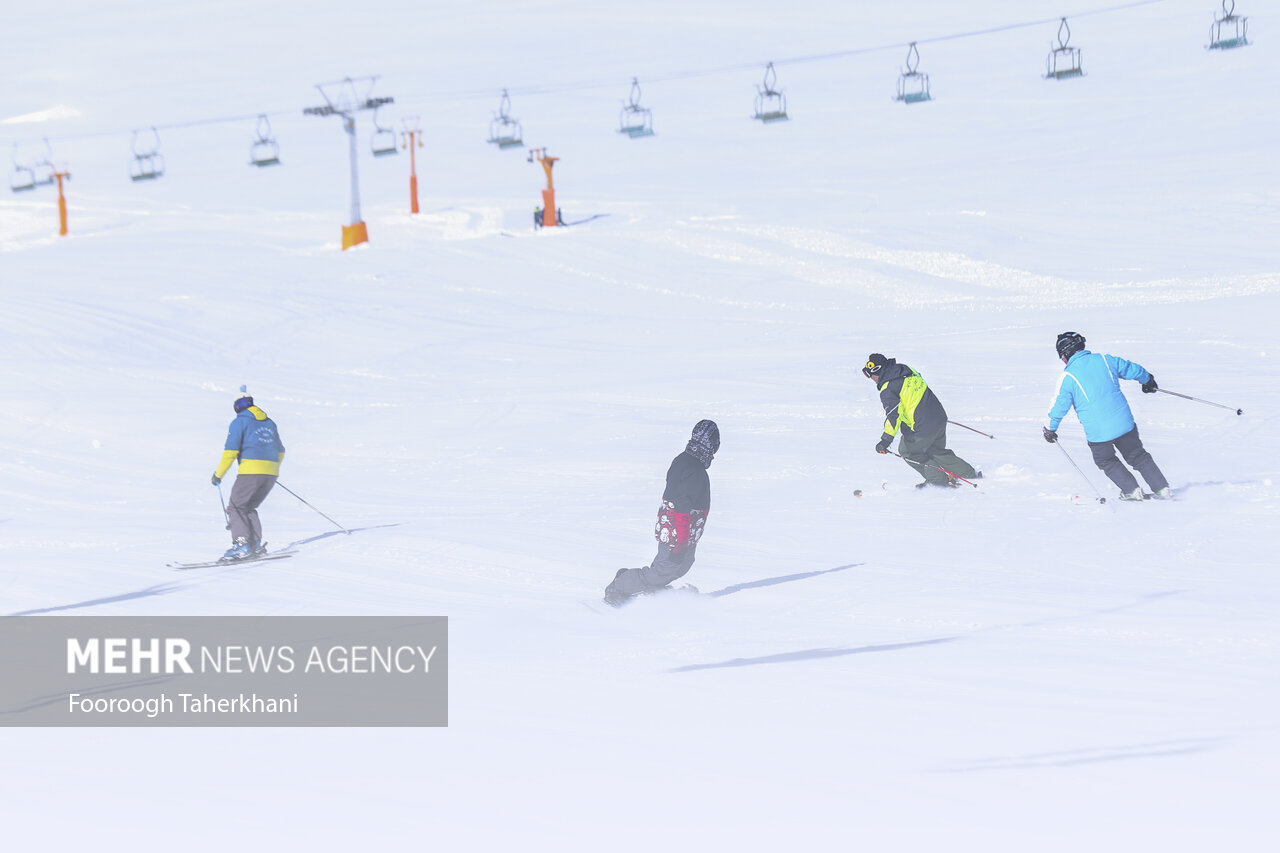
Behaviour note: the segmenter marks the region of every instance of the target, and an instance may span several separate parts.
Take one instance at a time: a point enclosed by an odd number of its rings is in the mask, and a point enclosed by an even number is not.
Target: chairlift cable
[[[771,60],[774,66],[819,62],[853,56],[906,48],[912,43],[927,44],[962,39],[1061,22],[1063,15],[982,29],[887,44]],[[758,69],[769,61],[754,61],[707,68],[645,75],[647,81],[670,82]],[[603,82],[597,79],[561,83],[510,87],[506,89],[513,95],[559,94],[564,92],[616,88],[617,82]],[[1137,0],[1130,3],[1093,9],[1068,15],[1072,19],[1116,12],[1166,2],[1166,0]],[[409,98],[424,98],[430,100],[459,100],[481,95],[491,97],[493,88],[471,92],[442,93],[434,95],[410,94]]]
[[[107,130],[63,134],[51,138],[58,141],[82,140],[131,134],[139,128],[154,129],[158,131],[166,131],[170,130],[247,121],[257,121],[261,116],[275,117],[298,114],[298,109],[294,109],[259,112],[247,115],[229,116],[166,123],[148,124],[143,123],[135,127]]]
[[[617,88],[618,82],[603,82],[598,78],[538,85],[507,87],[506,91],[515,96],[534,96]],[[708,68],[644,75],[650,82],[671,82],[708,77],[759,69],[767,61],[752,61]],[[296,107],[265,112],[145,125],[161,131],[258,120],[260,116],[276,117],[297,115]],[[909,47],[910,41],[886,44],[770,60],[776,66],[819,62]],[[944,35],[913,39],[915,44],[929,44],[962,39],[1061,22],[1061,15],[1052,17]],[[401,100],[433,102],[491,99],[494,87],[435,93],[410,93]],[[1131,2],[1072,13],[1066,16],[1074,19],[1123,11],[1166,2],[1166,0],[1136,0]],[[130,134],[137,128],[131,128],[73,133],[53,137],[57,141],[83,140]],[[5,139],[3,143],[28,141],[24,139]]]

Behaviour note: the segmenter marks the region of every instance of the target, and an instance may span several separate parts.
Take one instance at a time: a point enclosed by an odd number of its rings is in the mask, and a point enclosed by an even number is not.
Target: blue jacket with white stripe
[[[1097,354],[1082,349],[1072,356],[1066,364],[1055,402],[1049,413],[1049,429],[1056,430],[1064,416],[1074,407],[1089,442],[1111,441],[1132,430],[1135,422],[1128,403],[1119,386],[1119,378],[1145,383],[1150,377],[1149,372],[1139,364],[1111,355]]]

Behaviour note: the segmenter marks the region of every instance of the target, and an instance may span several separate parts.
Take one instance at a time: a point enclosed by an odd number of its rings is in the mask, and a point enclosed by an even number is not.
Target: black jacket
[[[709,478],[706,468],[691,453],[683,452],[672,461],[666,476],[666,485],[662,499],[674,505],[674,511],[687,513],[699,510],[705,513],[709,511],[711,502]]]
[[[902,430],[924,435],[938,432],[946,426],[947,416],[941,403],[919,374],[908,366],[889,360],[878,376],[878,386],[885,413],[884,435],[890,438],[898,432],[899,423]]]

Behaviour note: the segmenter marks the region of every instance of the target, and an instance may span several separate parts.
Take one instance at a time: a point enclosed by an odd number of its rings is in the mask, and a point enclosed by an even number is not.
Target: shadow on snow
[[[740,658],[717,663],[688,665],[671,669],[667,672],[685,672],[709,669],[751,666],[764,664],[791,663],[800,661],[897,650],[946,643],[959,639],[959,637],[946,637],[934,639],[902,643],[866,646],[842,649],[816,649],[777,654],[753,658]]]
[[[789,582],[806,579],[865,565],[865,563],[856,563],[823,570],[800,573],[737,584],[704,594],[708,597],[718,597],[732,594],[747,589],[766,587]]]
[[[164,583],[129,592],[73,603],[33,609],[6,614],[3,618],[21,617],[63,611],[90,608],[95,606],[164,595],[183,588],[184,584],[174,583]],[[281,550],[289,550],[297,546],[307,544],[337,535],[398,526],[397,523],[350,529],[349,531],[335,530],[292,542]],[[240,565],[233,562],[226,564],[226,569],[246,568],[252,566],[253,562]]]
[[[166,583],[155,585],[136,591],[69,604],[28,610],[7,614],[6,618],[35,615],[61,611],[87,608],[107,604],[168,594],[182,587],[179,583]]]
[[[939,769],[935,772],[960,773],[1050,767],[1066,767],[1097,763],[1157,757],[1173,757],[1208,751],[1223,746],[1228,739],[1220,737],[1208,738],[1195,738],[1134,744],[1115,747],[1103,747],[1013,756],[1002,756],[956,763]]]
[[[1172,590],[1146,594],[1131,602],[1092,610],[1067,616],[1057,616],[1006,625],[994,625],[958,635],[907,642],[861,646],[852,648],[833,648],[811,649],[750,658],[739,658],[713,663],[687,665],[666,670],[671,673],[687,672],[712,669],[795,662],[877,652],[893,651],[942,644],[969,638],[983,633],[1041,626],[1095,616],[1119,612],[1181,594],[1183,590]],[[834,569],[791,576],[741,585],[745,587],[763,585],[822,574],[852,567],[845,566]],[[735,591],[740,587],[730,587],[711,595],[726,594],[730,591]]]

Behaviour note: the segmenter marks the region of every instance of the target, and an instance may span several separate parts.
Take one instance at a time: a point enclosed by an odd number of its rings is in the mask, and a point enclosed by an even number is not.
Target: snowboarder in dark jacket
[[[1052,444],[1058,440],[1057,428],[1067,413],[1074,408],[1085,433],[1095,463],[1120,490],[1122,500],[1143,500],[1144,494],[1135,477],[1117,458],[1116,451],[1145,479],[1157,499],[1173,499],[1173,493],[1165,477],[1143,445],[1131,410],[1119,384],[1120,378],[1140,382],[1143,393],[1154,393],[1159,390],[1154,376],[1140,364],[1110,355],[1089,352],[1085,347],[1085,338],[1077,332],[1063,332],[1058,337],[1054,346],[1065,367],[1056,398],[1043,431],[1044,439]]]
[[[878,353],[872,353],[863,369],[864,375],[876,384],[885,413],[883,433],[875,448],[878,453],[887,454],[894,438],[900,433],[899,455],[923,476],[925,481],[918,485],[957,486],[956,477],[971,479],[982,476],[971,465],[946,448],[947,415],[940,401],[919,373],[908,366]]]
[[[696,547],[702,535],[711,504],[709,479],[707,471],[720,444],[718,425],[713,421],[703,419],[696,424],[685,450],[672,461],[666,476],[666,483],[655,529],[658,546],[657,554],[650,565],[642,568],[620,569],[605,591],[604,601],[616,608],[637,594],[653,592],[664,588],[687,573],[694,562]]]
[[[238,464],[238,471],[227,508],[227,517],[233,540],[232,547],[223,555],[222,560],[241,560],[265,552],[261,524],[257,510],[276,483],[285,452],[276,424],[254,402],[242,385],[241,395],[232,403],[236,416],[229,426],[223,455],[211,479],[213,485],[218,486],[234,462]]]

